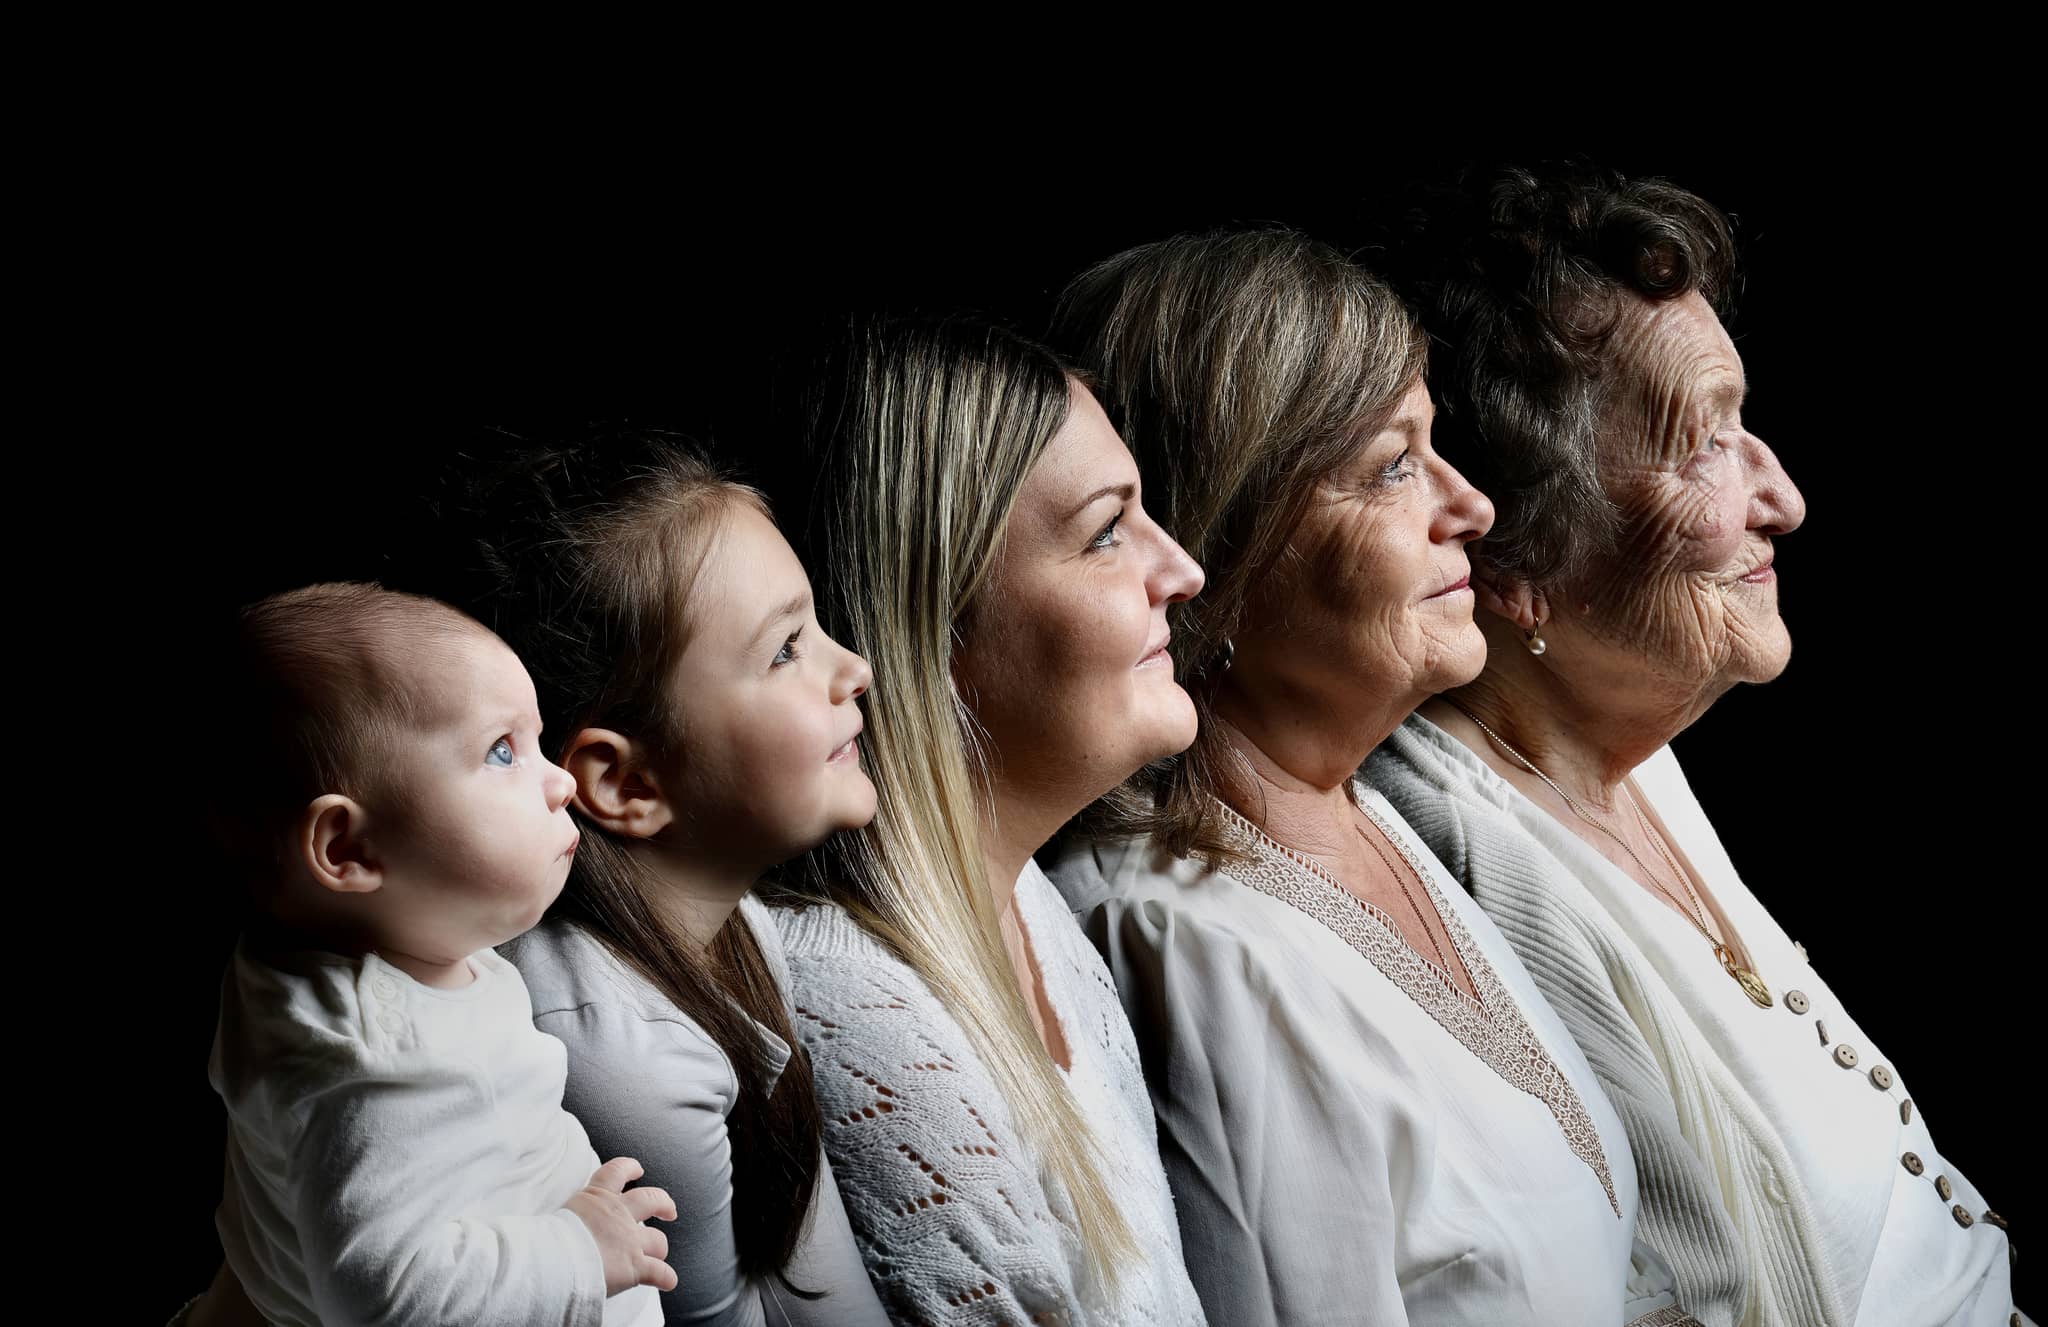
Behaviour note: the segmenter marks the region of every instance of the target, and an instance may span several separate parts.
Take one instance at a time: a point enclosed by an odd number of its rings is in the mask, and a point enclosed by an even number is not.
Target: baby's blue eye
[[[514,754],[508,738],[502,736],[491,747],[486,756],[486,764],[509,768],[514,762]]]

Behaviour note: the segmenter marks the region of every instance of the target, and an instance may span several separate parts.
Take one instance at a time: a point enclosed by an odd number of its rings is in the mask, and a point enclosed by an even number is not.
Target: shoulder
[[[676,1056],[729,1077],[729,1064],[709,1033],[586,929],[567,920],[552,920],[499,947],[499,956],[524,979],[531,999],[533,1024],[565,1043],[572,1057],[572,1083],[588,1080],[590,1069],[606,1063],[624,1067]]]
[[[648,981],[581,925],[564,919],[552,919],[499,946],[496,953],[518,972],[526,985],[536,1018],[589,1005],[603,1005],[653,1015],[673,1008]]]
[[[366,977],[362,960],[311,951],[259,957],[245,944],[238,945],[223,977],[213,1070],[217,1088],[233,1107],[239,1097],[285,1078],[346,1076],[377,1057],[379,997]]]

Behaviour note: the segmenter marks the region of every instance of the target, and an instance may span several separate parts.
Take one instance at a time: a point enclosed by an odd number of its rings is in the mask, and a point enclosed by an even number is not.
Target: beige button
[[[1952,1186],[1945,1175],[1936,1177],[1935,1184],[1936,1191],[1943,1201],[1949,1201],[1953,1195]]]
[[[1858,1062],[1858,1053],[1854,1047],[1846,1042],[1836,1046],[1833,1055],[1834,1059],[1842,1068],[1855,1068]]]
[[[1816,1027],[1820,1042],[1824,1046],[1829,1044],[1829,1038],[1824,1021],[1816,1019]]]
[[[1952,1207],[1952,1214],[1958,1225],[1967,1229],[1974,1224],[1974,1219],[1967,1210],[1958,1204]]]
[[[1905,1099],[1900,1102],[1900,1116],[1902,1124],[1909,1124],[1912,1118],[1913,1106],[1911,1099]]]
[[[1924,1164],[1915,1152],[1907,1151],[1902,1155],[1901,1160],[1903,1166],[1911,1175],[1920,1176],[1924,1170]]]
[[[2009,1327],[2022,1327],[2022,1320],[2019,1313],[2016,1311],[2011,1314],[2009,1321]]]
[[[1786,1008],[1796,1015],[1803,1015],[1808,1012],[1811,1006],[1808,998],[1803,992],[1796,990],[1791,990],[1786,992],[1784,999]]]
[[[1888,1090],[1893,1084],[1894,1076],[1887,1066],[1880,1064],[1873,1067],[1868,1074],[1874,1086],[1881,1090]]]
[[[2001,1230],[2009,1230],[2009,1224],[2006,1219],[1992,1210],[1986,1209],[1981,1216],[1981,1220]]]

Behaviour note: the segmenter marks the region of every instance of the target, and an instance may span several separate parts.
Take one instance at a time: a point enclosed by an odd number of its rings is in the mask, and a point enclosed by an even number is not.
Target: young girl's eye
[[[802,632],[801,626],[797,631],[791,633],[785,640],[772,661],[771,668],[780,667],[801,657],[797,644]]]
[[[1122,542],[1114,536],[1123,515],[1121,510],[1090,541],[1089,546],[1091,550],[1108,548],[1117,546]]]
[[[508,736],[502,736],[493,743],[487,754],[485,764],[508,769],[514,762],[514,753]]]

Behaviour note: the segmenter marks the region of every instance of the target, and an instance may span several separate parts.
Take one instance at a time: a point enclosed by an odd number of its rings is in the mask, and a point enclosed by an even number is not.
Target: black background
[[[173,224],[142,236],[116,307],[132,310],[141,371],[129,420],[148,459],[121,468],[126,537],[68,550],[110,592],[120,640],[147,642],[148,707],[188,741],[233,742],[178,706],[207,657],[195,644],[233,603],[318,577],[428,584],[418,559],[436,532],[421,493],[458,452],[492,446],[483,424],[536,433],[589,418],[630,418],[712,437],[743,470],[765,466],[763,370],[794,326],[848,305],[982,309],[1036,331],[1061,283],[1087,261],[1178,230],[1228,222],[1287,221],[1349,248],[1361,209],[1399,180],[1473,154],[1475,145],[1292,154],[1285,143],[1225,142],[1168,156],[994,153],[966,172],[762,156],[737,166],[689,145],[622,178],[569,165],[549,180],[465,174],[460,157],[393,181],[356,162],[270,190],[257,163],[223,189],[198,188]],[[2035,1184],[2040,968],[2037,763],[2043,737],[2021,634],[2020,542],[2035,499],[2016,392],[1988,370],[1982,344],[2012,313],[1984,230],[1954,184],[1974,166],[1902,155],[1888,142],[1751,141],[1740,150],[1674,143],[1649,151],[1579,138],[1481,147],[1488,156],[1585,152],[1631,173],[1666,175],[1736,215],[1748,282],[1732,327],[1753,387],[1745,422],[1775,448],[1809,503],[1806,525],[1777,543],[1781,603],[1796,649],[1781,680],[1730,694],[1676,746],[1735,863],[1897,1067],[1949,1160],[1973,1179],[2026,1245],[2044,1210]],[[126,1126],[152,1167],[151,1272],[137,1287],[144,1317],[201,1287],[215,1263],[220,1117],[203,1077],[224,934],[170,774],[147,827],[155,882],[131,907],[153,967],[149,1036],[118,1069],[124,1094],[145,1083],[156,1105]]]

